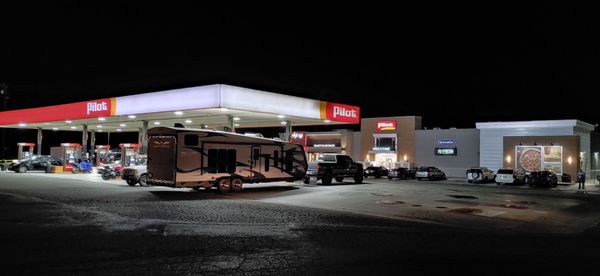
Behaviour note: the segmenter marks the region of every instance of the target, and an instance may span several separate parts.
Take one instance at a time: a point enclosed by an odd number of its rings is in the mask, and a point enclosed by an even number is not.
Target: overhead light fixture
[[[97,125],[97,128],[103,128],[103,126],[101,125]]]
[[[234,124],[235,127],[239,127],[240,125],[241,124],[236,124],[238,123]]]
[[[192,122],[193,121],[188,119],[186,120],[185,121],[186,124],[191,124]]]
[[[278,119],[279,117],[281,119],[286,117],[283,115],[277,115]]]
[[[220,111],[226,112],[230,110],[226,108],[220,108]]]
[[[239,121],[241,119],[238,117],[233,117],[234,122],[235,121]]]
[[[128,118],[133,119],[137,118],[136,117],[136,115],[128,115]]]
[[[70,129],[76,129],[78,127],[75,126],[71,126]]]
[[[175,111],[174,114],[177,115],[182,115],[185,114],[181,111]]]
[[[100,132],[104,132],[103,131],[102,129],[100,129],[96,131]]]
[[[118,126],[122,127],[126,127],[126,124],[121,124]]]
[[[208,128],[208,125],[204,125],[204,128]]]
[[[328,123],[332,122],[331,121],[327,119],[322,122]]]
[[[103,117],[99,117],[98,120],[100,121],[104,121],[107,120]]]
[[[49,125],[51,123],[46,123],[48,122],[44,123],[44,125]]]
[[[52,129],[53,131],[57,131],[59,129],[57,127],[53,127]]]
[[[66,120],[65,123],[70,124],[73,122],[70,120]]]
[[[283,125],[287,125],[287,122],[285,121],[281,121],[280,124]]]
[[[117,132],[121,132],[123,130],[119,128],[115,130],[119,131]]]
[[[28,126],[24,123],[19,123],[19,125],[18,123],[19,127],[23,127]]]
[[[152,124],[156,125],[160,125],[161,123],[157,121]]]

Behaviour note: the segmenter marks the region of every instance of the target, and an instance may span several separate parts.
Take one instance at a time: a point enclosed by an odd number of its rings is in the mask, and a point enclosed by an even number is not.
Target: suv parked
[[[130,166],[123,169],[122,172],[121,178],[126,181],[129,186],[134,186],[138,183],[142,186],[147,186],[147,178],[148,180],[147,171],[147,166],[145,165],[137,165],[133,166]]]
[[[364,170],[364,178],[368,178],[368,176],[372,176],[376,178],[379,178],[383,176],[388,176],[389,171],[387,168],[378,166],[370,166],[365,169]]]
[[[310,177],[316,177],[317,180],[321,179],[323,184],[327,185],[331,184],[334,178],[337,182],[342,182],[345,177],[352,177],[355,183],[360,184],[363,180],[363,168],[362,164],[354,162],[349,156],[338,154],[322,154],[316,161],[308,162],[308,169],[303,183],[308,184]]]
[[[409,178],[415,179],[416,169],[412,169],[400,167],[399,168],[393,169],[388,173],[388,177],[389,179],[398,178],[403,180]]]
[[[499,169],[497,173],[495,178],[497,185],[504,184],[512,183],[513,184],[523,183],[524,181],[525,173],[521,171],[512,169],[513,168],[502,168],[504,169]]]
[[[446,178],[445,173],[443,172],[439,169],[435,167],[421,167],[417,170],[416,174],[416,178],[419,180],[426,178],[430,180],[436,180],[434,179],[445,180]]]
[[[495,177],[494,171],[491,170],[486,167],[479,167],[475,168],[472,168],[466,171],[467,181],[470,183],[474,182],[478,182],[482,183],[487,181],[494,180],[496,176]]]

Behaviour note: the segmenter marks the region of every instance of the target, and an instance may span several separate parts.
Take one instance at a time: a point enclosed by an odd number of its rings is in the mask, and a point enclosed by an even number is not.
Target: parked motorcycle
[[[116,167],[105,166],[103,171],[102,174],[102,179],[106,180],[113,179],[114,179],[121,176],[121,170],[117,170]]]
[[[84,173],[91,173],[93,169],[93,163],[86,160],[78,163],[73,163],[72,166],[72,172],[73,174]]]

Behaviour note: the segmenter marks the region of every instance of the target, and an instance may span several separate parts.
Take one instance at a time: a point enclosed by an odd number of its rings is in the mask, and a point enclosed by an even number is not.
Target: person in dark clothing
[[[585,183],[586,175],[585,173],[581,168],[577,174],[578,188],[578,189],[582,189],[585,190]]]

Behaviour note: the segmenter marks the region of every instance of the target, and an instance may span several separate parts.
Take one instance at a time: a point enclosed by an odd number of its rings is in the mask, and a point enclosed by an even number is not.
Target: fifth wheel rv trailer
[[[166,186],[176,188],[191,188],[198,189],[202,187],[208,189],[214,186],[221,192],[240,191],[244,183],[303,180],[307,169],[307,162],[303,148],[299,145],[278,140],[204,129],[198,129],[162,127],[158,127],[148,130],[148,159],[147,163],[148,181],[151,185]]]

